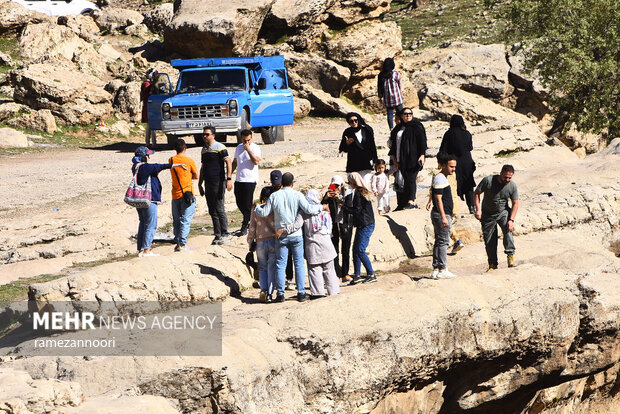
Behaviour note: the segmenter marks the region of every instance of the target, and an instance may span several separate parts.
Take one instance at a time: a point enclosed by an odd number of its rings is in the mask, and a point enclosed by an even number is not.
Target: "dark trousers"
[[[474,200],[473,189],[471,189],[465,193],[465,200],[467,205],[470,212],[470,213],[474,214],[475,212],[475,204]]]
[[[349,274],[350,254],[353,229],[352,227],[343,224],[339,224],[341,245],[340,253],[342,260],[339,273],[337,273],[341,278]],[[335,260],[338,261],[339,257],[337,256]],[[338,249],[335,250],[338,252]]]
[[[244,182],[234,182],[234,192],[236,200],[236,204],[243,216],[242,228],[248,227],[250,219],[252,206],[253,202],[253,197],[256,185],[256,183]]]
[[[503,234],[503,239],[504,253],[508,255],[513,255],[515,252],[515,247],[513,233],[508,231],[508,218],[510,214],[510,211],[506,210],[492,217],[483,215],[481,219],[482,232],[489,265],[497,266],[498,264],[497,250],[498,242],[498,224],[501,229]]]
[[[212,219],[215,237],[219,237],[228,233],[228,226],[224,203],[224,199],[226,188],[226,184],[225,180],[220,182],[205,182],[205,195],[209,213]]]
[[[415,202],[416,196],[417,184],[417,180],[418,170],[408,170],[400,172],[402,173],[404,182],[403,191],[397,193],[397,207],[405,207],[410,200]]]

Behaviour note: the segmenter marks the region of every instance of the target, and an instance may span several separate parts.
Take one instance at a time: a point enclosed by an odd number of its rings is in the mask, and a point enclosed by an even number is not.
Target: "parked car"
[[[147,106],[149,127],[153,130],[161,130],[166,134],[169,145],[173,145],[179,135],[193,135],[196,143],[202,145],[202,131],[205,126],[214,126],[216,130],[216,140],[225,141],[227,135],[235,135],[239,142],[242,129],[250,128],[261,133],[264,144],[271,144],[284,139],[283,126],[293,124],[294,118],[293,92],[288,88],[287,75],[283,56],[262,57],[247,57],[183,59],[173,60],[170,65],[180,70],[177,86],[173,89],[167,74],[159,73],[153,84],[154,92],[149,96]]]
[[[85,0],[11,0],[29,9],[52,16],[75,15],[81,14],[97,10],[100,8],[93,2]]]

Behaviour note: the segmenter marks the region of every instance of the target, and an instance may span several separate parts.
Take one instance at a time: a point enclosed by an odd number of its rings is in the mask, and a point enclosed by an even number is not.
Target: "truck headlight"
[[[237,101],[233,99],[232,99],[227,102],[229,109],[229,116],[237,116],[238,112]]]
[[[171,105],[168,103],[163,103],[161,107],[162,111],[162,117],[167,120],[171,119],[170,108],[171,110]]]

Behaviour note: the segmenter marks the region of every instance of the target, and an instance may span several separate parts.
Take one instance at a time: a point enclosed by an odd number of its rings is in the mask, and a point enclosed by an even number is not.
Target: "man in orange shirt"
[[[193,160],[185,155],[187,147],[184,139],[176,139],[175,148],[177,155],[170,159],[170,163],[179,163],[187,165],[187,170],[176,168],[171,169],[172,183],[172,209],[174,240],[176,244],[175,251],[179,252],[187,249],[186,242],[190,229],[190,225],[195,212],[196,200],[194,196],[192,180],[196,180],[198,177],[197,168]]]

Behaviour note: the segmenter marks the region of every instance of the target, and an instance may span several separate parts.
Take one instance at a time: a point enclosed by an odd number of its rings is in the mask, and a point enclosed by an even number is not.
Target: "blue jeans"
[[[374,271],[368,255],[366,253],[366,249],[369,243],[372,234],[375,228],[375,222],[364,227],[357,227],[353,245],[353,257],[354,273],[356,276],[360,276],[362,262],[368,275],[373,275]]]
[[[137,249],[140,251],[151,248],[152,243],[157,226],[157,213],[158,209],[157,204],[151,203],[148,208],[137,208],[139,219],[139,226],[137,236]]]
[[[172,208],[173,226],[174,240],[176,244],[182,246],[186,245],[188,234],[189,236],[191,222],[195,213],[196,201],[194,201],[191,205],[187,205],[183,198],[181,198],[172,200]]]
[[[277,260],[276,249],[276,239],[272,238],[264,241],[257,242],[256,250],[259,270],[259,282],[261,290],[265,291],[269,294],[273,293],[277,270],[276,264]]]
[[[285,287],[286,268],[288,257],[288,252],[290,248],[293,256],[293,261],[295,269],[295,275],[297,291],[301,294],[305,294],[305,274],[303,236],[289,236],[287,237],[281,238],[276,241],[276,246],[277,262],[276,266],[277,270],[276,285],[277,293],[279,296],[284,295]]]
[[[387,111],[387,116],[388,124],[390,131],[394,128],[394,110],[398,111],[399,112],[403,110],[403,106],[402,104],[395,107],[386,107]]]

